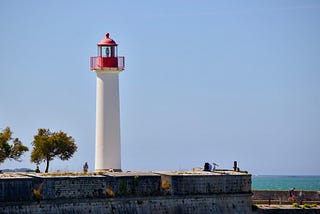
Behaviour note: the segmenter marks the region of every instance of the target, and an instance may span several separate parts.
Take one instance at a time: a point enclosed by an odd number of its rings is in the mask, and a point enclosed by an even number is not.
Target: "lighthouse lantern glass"
[[[98,46],[98,56],[103,57],[117,57],[117,47],[115,46]]]

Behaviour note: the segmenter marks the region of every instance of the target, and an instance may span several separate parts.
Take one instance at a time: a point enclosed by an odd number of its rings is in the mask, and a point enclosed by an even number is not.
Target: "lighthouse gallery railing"
[[[99,57],[90,57],[90,69],[93,70],[105,68],[118,68],[123,70],[125,66],[124,56],[116,57],[101,57],[97,56]]]

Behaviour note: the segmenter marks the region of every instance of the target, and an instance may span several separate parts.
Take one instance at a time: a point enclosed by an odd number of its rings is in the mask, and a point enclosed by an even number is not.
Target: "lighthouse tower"
[[[97,44],[98,50],[97,56],[91,57],[90,60],[90,69],[96,73],[96,136],[95,159],[95,171],[101,171],[108,170],[121,171],[121,155],[120,132],[119,85],[119,81],[118,74],[124,70],[124,57],[119,57],[117,53],[117,43],[109,37],[109,33],[106,33],[106,37]]]

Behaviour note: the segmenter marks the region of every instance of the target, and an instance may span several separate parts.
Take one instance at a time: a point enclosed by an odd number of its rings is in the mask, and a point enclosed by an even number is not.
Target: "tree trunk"
[[[46,165],[45,173],[48,173],[49,165],[49,158],[47,158]]]

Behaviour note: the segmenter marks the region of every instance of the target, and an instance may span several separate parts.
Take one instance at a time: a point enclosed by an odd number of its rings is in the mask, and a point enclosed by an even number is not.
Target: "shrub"
[[[298,203],[293,203],[292,206],[297,208],[301,208],[300,207]]]
[[[303,208],[313,208],[317,207],[317,204],[305,204],[304,203]]]

